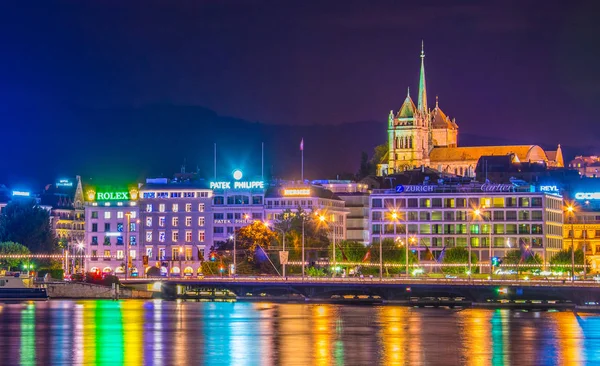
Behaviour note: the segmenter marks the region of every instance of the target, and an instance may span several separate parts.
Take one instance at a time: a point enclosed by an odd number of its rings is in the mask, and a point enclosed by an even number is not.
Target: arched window
[[[411,148],[412,150],[413,146],[413,137],[411,136],[409,140],[409,148]]]

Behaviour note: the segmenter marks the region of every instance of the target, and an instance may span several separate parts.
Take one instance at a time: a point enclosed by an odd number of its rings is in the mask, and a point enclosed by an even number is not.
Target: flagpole
[[[303,138],[302,138],[300,146],[301,154],[301,178],[303,184],[304,182],[304,156],[303,158],[304,151],[304,147]]]

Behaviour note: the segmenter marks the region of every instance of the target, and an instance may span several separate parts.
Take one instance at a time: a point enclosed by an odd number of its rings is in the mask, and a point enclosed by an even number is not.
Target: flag
[[[303,151],[304,144],[303,139],[303,137],[300,143],[300,150]]]
[[[426,250],[424,254],[425,254],[425,260],[432,261],[434,260],[433,254],[432,253],[427,245],[425,245]]]
[[[371,250],[369,249],[365,255],[362,260],[362,262],[368,262],[366,261],[370,260],[371,254]]]
[[[437,259],[437,262],[440,263],[442,262],[445,254],[446,247],[444,246],[440,254]]]

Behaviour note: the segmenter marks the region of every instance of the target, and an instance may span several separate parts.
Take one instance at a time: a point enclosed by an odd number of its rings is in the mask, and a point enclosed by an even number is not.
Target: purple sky
[[[593,1],[447,1],[325,1],[321,0],[277,1],[86,1],[8,1],[0,3],[0,77],[2,81],[0,115],[13,134],[25,128],[34,132],[44,118],[17,119],[18,111],[34,111],[60,125],[62,115],[75,107],[111,108],[118,106],[139,106],[154,102],[204,106],[222,115],[274,124],[337,124],[356,121],[385,121],[390,109],[398,110],[409,86],[416,97],[421,39],[425,42],[429,103],[432,108],[437,94],[443,111],[456,118],[462,133],[511,139],[529,143],[597,146],[600,130],[597,118],[597,102],[600,98],[598,4]]]

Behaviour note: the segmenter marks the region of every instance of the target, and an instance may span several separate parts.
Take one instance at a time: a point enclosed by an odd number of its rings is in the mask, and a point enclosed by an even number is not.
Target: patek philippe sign
[[[434,192],[435,186],[431,185],[397,185],[395,188],[396,193],[429,193]]]
[[[485,192],[509,192],[513,191],[514,186],[511,184],[496,184],[486,183],[481,186],[481,190]]]
[[[73,182],[67,179],[61,179],[56,183],[56,187],[71,187],[73,186]]]
[[[238,219],[215,219],[214,222],[214,224],[249,224],[253,222],[252,220]]]
[[[235,170],[232,174],[234,181],[220,181],[210,182],[210,189],[264,189],[264,181],[242,181],[243,174],[241,170]]]

